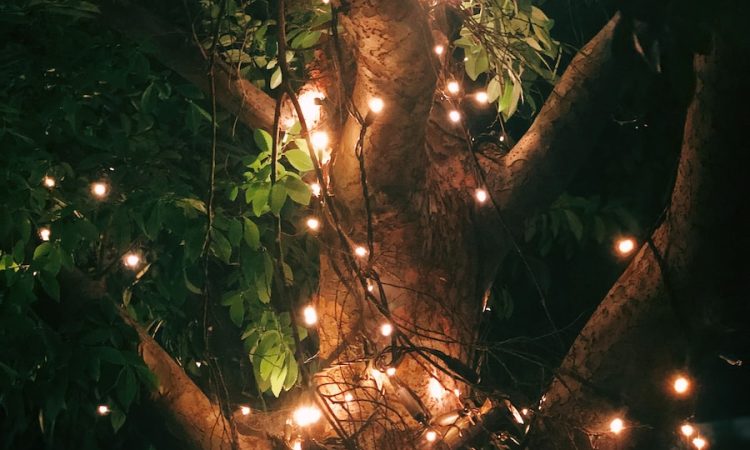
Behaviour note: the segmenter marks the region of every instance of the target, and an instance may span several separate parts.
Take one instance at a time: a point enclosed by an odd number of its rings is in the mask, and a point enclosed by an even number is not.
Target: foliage
[[[465,15],[459,38],[453,44],[464,51],[464,69],[469,78],[476,81],[481,75],[486,75],[488,100],[497,105],[498,111],[506,119],[514,115],[523,100],[529,105],[531,115],[536,111],[537,99],[530,95],[538,78],[553,83],[561,50],[559,43],[551,38],[550,31],[554,23],[541,9],[533,5],[531,0],[467,0],[462,2],[462,8]]]

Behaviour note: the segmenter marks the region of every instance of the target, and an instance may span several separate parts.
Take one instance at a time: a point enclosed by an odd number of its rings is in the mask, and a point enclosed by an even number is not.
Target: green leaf
[[[571,230],[571,231],[579,242],[582,240],[583,234],[583,225],[578,216],[572,211],[565,209],[564,212]]]
[[[274,71],[271,76],[269,85],[270,89],[274,89],[276,88],[281,84],[282,80],[282,73],[280,67],[276,67]]]
[[[258,228],[256,224],[248,218],[244,218],[244,239],[247,244],[251,249],[256,250],[260,247],[260,233]]]
[[[309,153],[300,149],[290,149],[285,152],[284,155],[292,166],[300,172],[312,171],[314,167],[311,159]]]
[[[252,196],[252,208],[255,215],[259,217],[263,212],[267,206],[270,192],[270,188],[266,186],[263,186],[256,189]]]
[[[308,205],[311,197],[311,190],[309,186],[301,180],[291,176],[289,176],[284,179],[284,185],[286,189],[286,192],[293,201],[301,205]]]
[[[270,376],[271,390],[274,396],[278,397],[282,390],[288,369],[288,368],[284,363],[283,365],[283,358],[281,367],[275,367]]]
[[[499,97],[501,93],[501,85],[497,77],[493,77],[488,84],[487,91],[488,98],[488,102],[491,103],[495,102]]]
[[[60,301],[60,291],[59,284],[55,276],[47,272],[43,271],[39,273],[38,279],[41,285],[44,290],[49,296],[55,300]]]
[[[239,327],[241,326],[244,320],[245,310],[244,306],[244,302],[241,295],[238,295],[236,300],[231,303],[229,311],[230,318],[235,325]]]
[[[116,394],[124,409],[127,410],[134,399],[137,389],[137,384],[135,376],[131,370],[126,367],[121,370],[116,387]]]
[[[261,129],[257,129],[253,131],[253,138],[256,145],[261,152],[271,151],[272,145],[272,139],[271,135],[267,132]]]
[[[287,196],[287,192],[286,188],[282,185],[277,183],[272,187],[270,195],[270,207],[273,214],[278,216],[285,202]]]
[[[222,261],[227,264],[229,264],[232,252],[232,247],[228,239],[221,232],[214,228],[211,231],[211,248],[215,255]]]
[[[228,239],[231,245],[235,247],[239,245],[243,236],[243,226],[241,222],[234,219],[230,219],[229,225],[227,233]]]
[[[283,384],[284,390],[290,390],[294,386],[296,382],[298,377],[299,371],[298,365],[294,356],[291,351],[287,351],[285,365],[287,367],[286,376]]]

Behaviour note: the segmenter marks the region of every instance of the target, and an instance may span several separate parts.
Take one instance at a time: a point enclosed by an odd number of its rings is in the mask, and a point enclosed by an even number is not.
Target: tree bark
[[[742,78],[749,51],[717,26],[710,54],[695,56],[696,88],[687,116],[677,178],[666,219],[642,248],[604,299],[571,348],[546,396],[530,449],[599,449],[666,448],[674,438],[679,422],[691,415],[692,397],[682,398],[672,391],[670,383],[678,373],[689,373],[690,362],[707,357],[717,358],[722,335],[733,328],[741,330],[736,314],[748,314],[739,280],[749,269],[744,253],[750,249],[740,212],[741,196],[749,183],[738,167],[746,167],[748,160],[744,134],[749,124],[747,115],[739,114],[750,92]],[[609,431],[609,424],[616,416],[625,420],[626,428],[619,436]],[[725,29],[731,29],[724,20]]]

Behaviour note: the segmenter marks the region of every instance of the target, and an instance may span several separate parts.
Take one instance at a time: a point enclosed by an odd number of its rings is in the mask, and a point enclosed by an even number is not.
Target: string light
[[[624,428],[624,424],[623,420],[619,418],[614,418],[610,423],[610,431],[614,433],[615,434],[619,434]]]
[[[106,183],[101,181],[99,182],[95,182],[91,184],[91,191],[92,195],[100,199],[106,197],[109,191],[108,187]]]
[[[313,217],[311,217],[306,220],[306,224],[309,229],[313,231],[317,231],[320,227],[320,222],[317,218]]]
[[[44,186],[50,189],[54,188],[56,185],[56,181],[53,177],[49,176],[45,176],[42,181]]]
[[[447,83],[447,88],[448,92],[455,95],[456,94],[460,91],[460,86],[458,82],[454,80],[452,80]]]
[[[42,241],[48,241],[50,240],[51,232],[49,228],[45,227],[42,227],[38,229],[38,233],[39,237]]]
[[[678,376],[674,381],[673,386],[675,393],[679,394],[683,394],[687,393],[690,387],[690,382],[686,377],[682,376]]]
[[[367,249],[362,246],[356,246],[354,250],[355,255],[359,257],[365,257],[367,254]]]
[[[374,292],[374,288],[375,288],[373,284],[368,280],[367,283],[367,291],[371,293]]]
[[[305,322],[307,326],[312,326],[316,324],[318,320],[316,309],[311,305],[309,305],[304,308],[303,313],[303,317]]]
[[[294,421],[297,425],[301,427],[305,427],[313,424],[319,421],[322,415],[321,411],[317,407],[313,406],[301,406],[294,411],[293,416]]]
[[[322,193],[322,189],[320,184],[316,182],[311,184],[310,185],[311,192],[314,197],[320,197],[321,193]]]
[[[326,97],[320,92],[312,90],[303,93],[298,97],[298,101],[303,114],[309,128],[310,127],[314,127],[320,120],[320,107],[319,102]]]
[[[437,433],[433,430],[429,430],[425,435],[425,437],[428,442],[432,442],[436,441],[437,437]]]
[[[489,98],[487,92],[483,91],[478,91],[480,92],[475,93],[475,97],[476,101],[482,104],[484,104],[488,103]]]
[[[302,450],[302,444],[300,440],[295,440],[292,446],[292,450]],[[324,3],[328,3],[328,2],[324,0]]]
[[[453,391],[454,395],[459,398],[460,398],[460,390],[457,388],[456,387]]]
[[[141,261],[141,257],[137,253],[131,252],[126,254],[123,258],[123,263],[127,268],[132,269],[136,269],[140,265]]]
[[[436,45],[434,48],[434,52],[438,55],[442,55],[444,53],[445,49],[443,45]]]
[[[370,111],[371,111],[376,114],[381,113],[384,108],[384,103],[382,99],[378,97],[374,97],[369,100],[368,104]]]
[[[618,253],[624,256],[630,254],[635,248],[635,241],[630,238],[625,238],[618,240],[616,247]]]
[[[394,367],[388,367],[385,372],[390,378],[390,376],[394,376],[396,373],[396,368]]]
[[[108,415],[111,411],[108,405],[102,404],[97,407],[97,413],[98,415],[103,416]]]
[[[703,438],[701,437],[695,437],[692,441],[693,445],[698,449],[702,449],[707,445],[707,441]]]
[[[324,150],[328,148],[329,142],[329,137],[327,133],[323,131],[317,131],[311,134],[311,140],[314,150]]]
[[[247,406],[241,406],[240,410],[242,415],[246,416],[250,414],[251,412],[251,408]]]
[[[459,111],[455,110],[451,110],[449,113],[449,118],[452,122],[457,123],[461,120],[461,115]]]
[[[390,336],[392,334],[393,330],[393,326],[389,323],[385,323],[381,325],[380,330],[381,334],[386,337]]]
[[[435,377],[431,377],[428,384],[428,389],[431,396],[437,400],[441,399],[444,395],[445,391],[443,387],[439,381]]]
[[[689,437],[693,435],[695,430],[693,426],[689,424],[683,424],[680,428],[681,433],[686,437]]]
[[[345,393],[344,400],[348,403],[353,401],[353,399],[354,399],[352,394],[351,393],[347,393],[346,395]]]
[[[200,361],[196,361],[195,364],[197,368],[200,368],[202,366],[202,362]]]
[[[475,192],[475,196],[476,200],[480,203],[482,203],[486,202],[489,196],[488,195],[487,191],[483,189],[476,189]],[[489,308],[485,309],[489,311]]]

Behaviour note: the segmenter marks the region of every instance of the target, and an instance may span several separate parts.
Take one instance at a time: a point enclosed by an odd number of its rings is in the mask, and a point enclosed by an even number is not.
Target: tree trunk
[[[730,330],[742,330],[738,317],[746,317],[747,307],[740,281],[749,268],[745,254],[750,248],[739,206],[748,183],[740,169],[749,161],[744,134],[750,125],[747,114],[740,114],[750,91],[743,78],[749,53],[747,46],[727,33],[733,26],[730,19],[721,22],[725,28],[714,34],[710,54],[695,56],[696,83],[694,97],[688,111],[677,178],[666,219],[643,246],[593,315],[571,348],[544,400],[530,446],[534,449],[588,449],[666,448],[675,440],[679,423],[692,414],[693,396],[678,396],[670,385],[677,374],[689,374],[693,363],[707,357],[718,358],[722,338]],[[609,425],[616,416],[625,421],[626,429],[620,434],[611,433]],[[699,380],[693,379],[694,389],[700,391]]]

